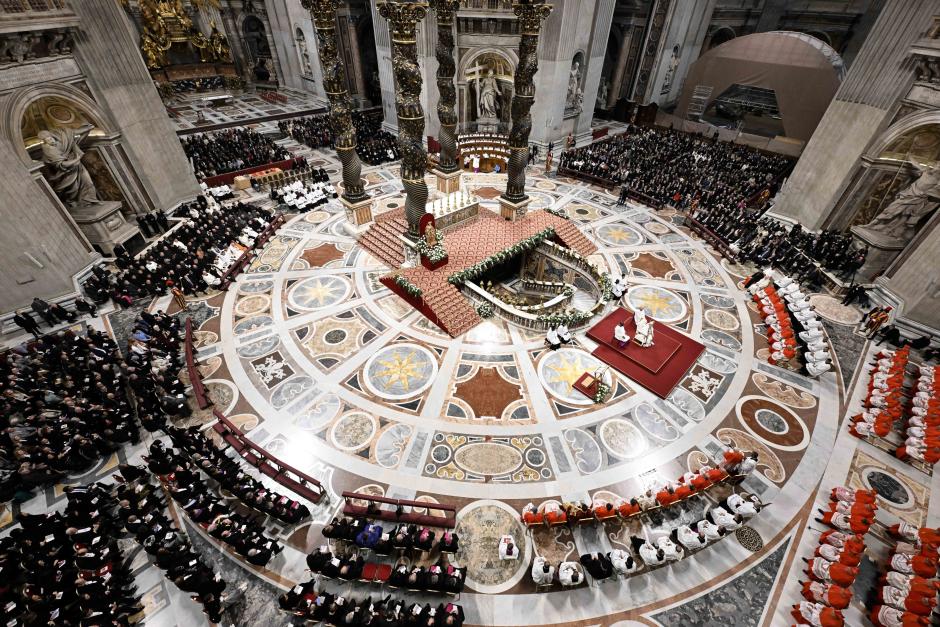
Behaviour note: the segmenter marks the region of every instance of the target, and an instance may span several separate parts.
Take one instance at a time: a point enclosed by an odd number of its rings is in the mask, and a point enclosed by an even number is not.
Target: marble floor
[[[564,211],[599,248],[589,261],[630,281],[622,305],[647,307],[653,317],[701,340],[707,348],[668,398],[661,399],[611,370],[612,397],[596,405],[571,388],[578,375],[596,365],[591,341],[578,332],[574,343],[556,352],[544,350],[543,337],[493,317],[457,339],[447,336],[377,281],[389,269],[360,249],[344,228],[345,216],[337,200],[307,214],[293,216],[227,292],[190,302],[205,384],[217,405],[259,445],[322,481],[331,497],[312,509],[312,519],[292,529],[266,519],[267,531],[286,542],[286,550],[263,569],[249,567],[189,525],[196,546],[214,560],[228,581],[249,583],[249,593],[226,616],[234,625],[290,623],[273,609],[275,593],[307,578],[303,556],[323,542],[320,529],[341,508],[344,489],[456,506],[462,548],[454,560],[468,569],[467,588],[460,598],[469,625],[787,625],[789,606],[798,601],[801,558],[811,553],[820,529],[812,520],[815,506],[834,485],[873,486],[881,491],[879,522],[937,523],[939,506],[930,499],[933,479],[848,434],[842,417],[857,408],[872,347],[852,331],[859,312],[824,294],[813,296],[824,315],[840,368],[816,380],[766,363],[767,342],[759,319],[739,285],[750,269],[728,263],[683,227],[673,210],[654,211],[634,203],[618,208],[612,195],[582,182],[545,175],[538,166],[528,168],[531,207]],[[554,563],[590,551],[626,548],[632,535],[665,531],[700,517],[715,499],[704,499],[677,515],[647,521],[525,532],[517,515],[527,502],[628,498],[716,457],[727,444],[760,452],[760,466],[741,487],[770,504],[741,532],[672,565],[599,585],[537,593],[528,574],[532,556],[541,554]],[[198,609],[138,554],[134,561],[150,597],[146,626],[200,625]],[[378,214],[403,203],[397,164],[363,171]],[[462,186],[476,193],[485,209],[495,209],[506,175],[463,175]],[[286,146],[339,178],[336,157],[283,140]],[[524,549],[518,562],[496,561],[496,545],[501,535],[512,534]],[[16,508],[34,512],[60,502],[61,492],[54,489]],[[379,594],[355,584],[325,584],[324,589]],[[211,431],[211,413],[198,412],[188,422]],[[108,475],[108,462],[80,481]],[[873,539],[872,560],[884,559]],[[128,450],[119,457],[135,459],[140,450]],[[121,322],[107,321],[119,335]],[[862,622],[859,602],[851,609]]]

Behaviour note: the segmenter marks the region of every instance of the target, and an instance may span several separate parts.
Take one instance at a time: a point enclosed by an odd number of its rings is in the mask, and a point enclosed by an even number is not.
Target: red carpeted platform
[[[704,345],[665,324],[654,322],[654,345],[647,348],[640,347],[631,340],[623,350],[614,339],[614,327],[623,320],[627,334],[632,338],[635,333],[633,313],[623,308],[617,308],[587,331],[587,336],[599,344],[593,355],[662,398],[666,398],[672,390],[681,380],[704,350]]]

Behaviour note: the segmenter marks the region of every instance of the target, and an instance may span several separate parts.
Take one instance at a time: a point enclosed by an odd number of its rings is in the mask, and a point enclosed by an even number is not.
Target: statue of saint
[[[905,243],[913,237],[919,224],[925,216],[933,212],[940,202],[940,162],[925,168],[914,163],[910,164],[921,174],[908,187],[899,192],[895,200],[869,223],[859,228],[895,240],[899,243]]]
[[[489,70],[484,78],[480,81],[479,90],[479,97],[478,116],[482,118],[496,118],[498,115],[498,103],[500,94],[496,78],[493,75],[492,70]]]
[[[653,323],[648,318],[645,312],[642,308],[638,308],[634,314],[634,320],[636,327],[634,341],[639,345],[643,347],[649,347],[653,345]]]
[[[425,242],[429,248],[433,248],[437,243],[436,229],[432,223],[428,222],[425,229]]]
[[[566,99],[566,108],[571,109],[579,107],[583,96],[581,93],[580,85],[581,75],[579,62],[575,61],[570,71],[568,89]]]
[[[219,31],[214,21],[210,21],[210,29],[209,44],[215,61],[223,62],[231,60],[230,50],[226,36]],[[306,48],[303,53],[306,54]],[[309,59],[307,62],[309,66]]]
[[[92,205],[100,204],[94,184],[81,159],[84,154],[79,144],[93,128],[89,125],[77,131],[67,128],[40,131],[37,136],[42,142],[42,159],[48,170],[47,180],[68,210],[79,209]]]

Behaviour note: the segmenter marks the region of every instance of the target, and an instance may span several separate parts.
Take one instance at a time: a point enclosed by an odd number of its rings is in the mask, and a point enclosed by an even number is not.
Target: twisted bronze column
[[[459,6],[459,0],[432,0],[431,7],[436,15],[438,40],[435,53],[438,63],[438,69],[436,74],[439,97],[437,112],[440,124],[440,130],[438,139],[441,146],[438,170],[445,173],[451,173],[459,170],[456,158],[456,132],[457,124],[456,101],[456,92],[453,80],[456,69],[453,53],[454,49],[453,27],[455,14]]]
[[[509,139],[510,156],[508,166],[508,179],[506,191],[502,196],[505,200],[518,204],[528,199],[525,193],[525,169],[528,159],[528,141],[532,124],[530,110],[534,101],[535,91],[533,79],[538,69],[537,47],[542,22],[551,12],[553,6],[545,4],[545,0],[520,0],[513,4],[513,10],[518,19],[520,27],[519,62],[514,79],[514,93],[511,106],[512,124]]]
[[[323,77],[323,85],[329,101],[329,114],[334,137],[334,143],[338,157],[342,164],[343,190],[343,198],[350,203],[356,203],[368,198],[361,177],[362,166],[356,151],[357,143],[356,130],[352,123],[351,106],[346,86],[345,69],[338,57],[336,32],[336,15],[335,10],[340,4],[339,0],[302,0],[302,6],[310,12],[315,26],[319,56]]]
[[[389,22],[392,45],[392,63],[396,81],[396,107],[399,126],[398,140],[401,153],[401,176],[406,193],[405,212],[409,227],[409,233],[415,237],[419,236],[419,221],[424,214],[429,191],[424,179],[427,166],[427,154],[423,144],[425,126],[424,113],[420,100],[422,80],[417,58],[416,24],[427,15],[427,2],[396,1],[378,3],[379,14]]]

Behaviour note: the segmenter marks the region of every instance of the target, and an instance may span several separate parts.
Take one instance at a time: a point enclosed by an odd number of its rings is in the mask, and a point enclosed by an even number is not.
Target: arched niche
[[[518,60],[512,52],[495,48],[482,48],[471,51],[462,58],[457,75],[458,109],[461,125],[478,122],[486,118],[481,110],[479,98],[481,91],[486,91],[485,83],[488,77],[494,79],[499,96],[497,100],[497,118],[499,123],[508,125],[510,121],[510,107],[513,90],[513,79]]]
[[[37,135],[42,131],[69,129],[81,137],[80,146],[83,153],[81,162],[95,187],[98,200],[109,203],[110,213],[99,220],[90,220],[84,223],[77,216],[78,225],[92,243],[101,251],[107,252],[114,243],[122,243],[137,233],[137,228],[125,218],[154,210],[155,206],[143,185],[122,142],[123,138],[109,117],[87,93],[72,84],[44,83],[21,89],[11,94],[0,120],[0,134],[11,152],[21,160],[37,186],[37,190],[57,206],[64,217],[74,216],[47,180],[47,167],[43,162],[42,147]]]
[[[295,43],[302,74],[309,76],[312,75],[312,65],[307,41],[303,30],[299,25],[295,29]]]
[[[898,192],[908,186],[918,174],[910,165],[912,161],[924,167],[940,161],[940,110],[916,112],[900,119],[882,133],[862,158],[859,167],[833,213],[823,226],[840,229],[868,223],[895,198]]]
[[[714,31],[707,39],[703,47],[705,51],[709,50],[733,39],[737,36],[735,31],[730,26],[721,26]]]

